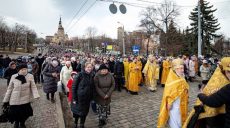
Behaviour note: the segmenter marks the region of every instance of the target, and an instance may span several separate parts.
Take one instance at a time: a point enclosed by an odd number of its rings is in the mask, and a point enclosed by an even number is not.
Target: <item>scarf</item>
[[[17,79],[22,82],[22,84],[26,83],[26,79],[24,75],[19,75],[18,73],[18,76],[14,79]]]

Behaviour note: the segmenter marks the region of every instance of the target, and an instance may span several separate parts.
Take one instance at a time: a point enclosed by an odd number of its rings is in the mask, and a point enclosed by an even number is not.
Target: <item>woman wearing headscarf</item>
[[[99,125],[100,126],[102,126],[106,124],[107,116],[110,113],[108,113],[110,110],[109,105],[111,101],[111,97],[112,93],[115,88],[115,81],[112,74],[109,72],[109,68],[104,64],[102,64],[99,69],[94,78],[94,82],[96,91],[95,98],[95,102],[97,103],[98,107]]]
[[[17,74],[15,73],[19,73],[18,72],[16,68],[16,63],[12,61],[11,63],[10,61],[9,67],[7,67],[4,73],[4,78],[7,79],[7,86],[8,86],[12,75]]]
[[[59,81],[60,71],[60,66],[58,66],[59,64],[58,60],[54,58],[51,63],[48,63],[45,68],[44,68],[42,72],[44,81],[43,85],[43,89],[46,94],[47,100],[50,100],[50,96],[49,96],[51,93],[51,102],[53,103],[55,102],[54,97],[54,95],[57,90],[57,82]]]
[[[78,122],[79,118],[80,120],[80,128],[84,128],[85,121],[88,114],[90,105],[90,101],[92,100],[93,94],[93,73],[92,74],[93,67],[91,63],[86,62],[83,71],[77,74],[73,81],[72,88],[72,100],[71,109],[73,113],[73,117],[75,118],[75,128],[77,128]]]
[[[69,87],[68,89],[67,84],[69,80],[71,77],[71,73],[73,70],[71,65],[71,61],[66,61],[65,64],[64,68],[63,66],[60,73],[60,80],[63,85],[65,89],[65,94],[66,92],[68,96],[69,91]]]
[[[203,62],[201,63],[203,63],[200,67],[200,75],[202,79],[202,85],[203,86],[199,87],[200,89],[202,87],[203,89],[206,84],[207,84],[211,74],[210,67],[207,60],[203,60]]]
[[[33,116],[33,110],[30,103],[32,98],[36,98],[35,99],[40,97],[38,93],[38,91],[34,81],[34,77],[33,75],[28,73],[27,65],[25,64],[23,64],[18,66],[18,73],[13,75],[12,76],[5,95],[3,102],[4,103],[3,107],[7,107],[9,104],[9,109],[8,118],[11,123],[15,122],[14,127],[15,128],[22,128],[26,128],[25,123],[26,120],[31,116]]]

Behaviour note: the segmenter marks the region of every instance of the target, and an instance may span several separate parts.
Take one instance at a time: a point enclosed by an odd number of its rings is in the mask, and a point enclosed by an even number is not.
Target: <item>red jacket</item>
[[[69,88],[69,92],[68,101],[71,102],[72,100],[72,88],[73,78],[72,78],[68,81],[67,86]]]

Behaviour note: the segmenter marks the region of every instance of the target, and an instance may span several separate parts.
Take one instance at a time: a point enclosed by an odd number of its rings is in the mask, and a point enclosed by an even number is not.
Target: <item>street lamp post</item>
[[[125,56],[125,36],[124,25],[122,23],[118,22],[118,23],[122,25],[122,38],[123,52],[123,56]]]
[[[147,57],[149,54],[149,50],[148,47],[149,49],[149,44],[150,36],[151,36],[150,32],[147,32],[147,44],[146,53]]]
[[[25,51],[23,52],[27,53],[28,51],[27,44],[28,44],[27,40],[28,32],[26,32],[25,37],[25,47],[24,45]]]

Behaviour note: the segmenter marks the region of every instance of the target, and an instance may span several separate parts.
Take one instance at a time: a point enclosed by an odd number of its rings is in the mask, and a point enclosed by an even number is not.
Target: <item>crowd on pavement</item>
[[[33,115],[33,110],[30,104],[30,98],[40,98],[35,84],[42,84],[44,93],[46,94],[46,98],[55,104],[55,94],[60,87],[63,93],[67,95],[75,121],[75,127],[84,128],[85,121],[91,105],[93,111],[98,115],[99,127],[105,126],[110,112],[110,104],[113,91],[121,92],[123,90],[132,95],[138,95],[140,91],[140,87],[144,86],[150,91],[154,93],[161,84],[164,89],[158,120],[158,127],[161,128],[168,126],[172,128],[178,128],[187,127],[192,128],[200,126],[212,128],[226,128],[230,127],[230,111],[229,107],[230,99],[228,95],[230,92],[230,57],[216,58],[206,56],[182,55],[175,57],[164,57],[152,55],[147,56],[138,56],[134,55],[126,56],[116,56],[99,54],[63,52],[62,48],[60,52],[59,47],[55,47],[46,55],[39,54],[35,56],[30,55],[26,56],[20,56],[17,58],[11,58],[7,55],[0,55],[0,77],[7,79],[7,84],[8,88],[3,101],[3,107],[9,110],[8,116],[10,122],[14,123],[15,128],[25,128],[25,122],[29,117]],[[188,98],[189,82],[195,81],[196,77],[202,77],[202,82],[196,87],[200,90],[199,99],[194,108],[193,112],[188,115]],[[223,121],[213,123],[212,119],[217,117]],[[225,108],[222,107],[225,103]]]

